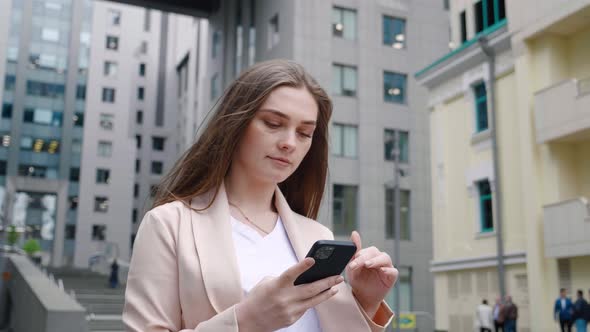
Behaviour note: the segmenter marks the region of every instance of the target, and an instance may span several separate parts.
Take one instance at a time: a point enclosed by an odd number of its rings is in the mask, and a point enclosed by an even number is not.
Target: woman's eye
[[[300,132],[299,134],[305,137],[310,138],[312,137],[312,134],[304,133],[305,132]]]
[[[272,129],[280,127],[280,124],[278,123],[273,122],[265,121],[265,124],[270,128],[274,128]]]

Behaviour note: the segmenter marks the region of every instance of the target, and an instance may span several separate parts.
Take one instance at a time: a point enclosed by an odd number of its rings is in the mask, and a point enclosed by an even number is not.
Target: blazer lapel
[[[284,196],[277,185],[275,192],[275,206],[280,216],[289,239],[299,261],[303,260],[315,239],[306,237],[301,228],[297,226],[296,216],[290,208]]]
[[[202,273],[201,274],[207,295],[213,308],[219,313],[241,301],[243,294],[233,240],[231,227],[229,206],[224,184],[222,184],[212,205],[202,212],[190,211],[193,235]],[[191,206],[198,209],[206,207],[214,193],[214,191],[193,200]]]
[[[343,283],[338,286],[339,292],[335,296],[315,307],[323,331],[328,332],[351,331],[370,331],[370,328],[359,308],[349,288],[346,284]],[[297,223],[299,217],[290,208],[285,198],[278,187],[275,189],[275,205],[278,211],[292,246],[299,261],[303,260],[311,247],[316,240],[325,239],[321,237],[320,233],[315,233],[316,228],[306,227],[302,224]]]

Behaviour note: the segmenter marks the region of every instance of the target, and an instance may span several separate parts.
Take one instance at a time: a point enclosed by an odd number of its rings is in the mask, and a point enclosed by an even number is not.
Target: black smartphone
[[[353,242],[349,241],[321,240],[317,240],[308,253],[306,257],[313,257],[316,263],[309,269],[303,273],[295,280],[294,285],[310,283],[324,278],[341,274],[344,269],[356,252],[357,249]]]

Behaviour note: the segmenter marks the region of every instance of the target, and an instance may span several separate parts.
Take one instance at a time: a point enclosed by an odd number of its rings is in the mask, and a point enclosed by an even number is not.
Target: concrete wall
[[[10,275],[11,279],[7,282],[8,291],[12,301],[10,323],[11,328],[16,331],[60,332],[65,331],[87,331],[86,310],[61,289],[45,275],[25,256],[13,255],[1,257],[8,261],[6,270]]]

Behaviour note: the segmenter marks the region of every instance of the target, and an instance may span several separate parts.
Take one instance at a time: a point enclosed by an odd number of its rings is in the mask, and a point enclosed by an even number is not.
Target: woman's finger
[[[396,282],[398,278],[399,272],[395,267],[382,267],[378,270],[380,270],[379,276],[382,282],[386,285],[391,286]]]
[[[364,263],[364,267],[369,268],[391,267],[393,267],[392,261],[390,257],[387,253],[381,252],[381,253],[377,255],[377,256],[365,261]]]
[[[380,251],[374,247],[364,248],[361,252],[359,252],[357,257],[352,260],[349,264],[349,268],[353,270],[365,264],[365,261],[369,260],[379,255]]]

